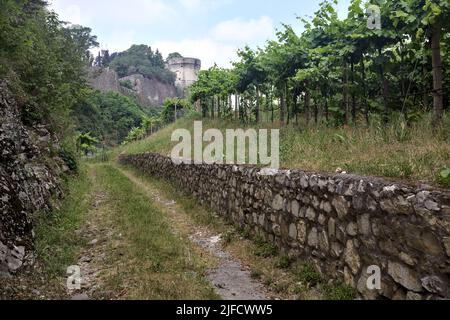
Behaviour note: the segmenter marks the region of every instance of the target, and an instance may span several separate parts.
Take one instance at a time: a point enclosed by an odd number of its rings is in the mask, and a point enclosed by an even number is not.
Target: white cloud
[[[237,57],[236,51],[248,44],[252,47],[263,45],[265,41],[273,36],[275,31],[272,19],[266,16],[264,16],[259,19],[246,20],[236,19],[222,22],[213,27],[210,31],[207,32],[207,36],[199,38],[189,38],[179,41],[161,41],[153,43],[152,47],[157,48],[166,55],[172,52],[178,52],[184,56],[199,58],[202,60],[202,68],[206,69],[214,65],[214,63],[221,67],[231,67],[231,61],[235,61]],[[191,1],[202,1],[200,0],[188,0]]]
[[[165,20],[169,19],[177,14],[177,11],[162,0],[129,0],[125,3],[121,1],[98,0],[94,1],[88,0],[53,0],[50,7],[56,11],[62,20],[71,22],[77,24],[82,24],[87,25],[91,23],[97,23],[101,22],[122,24],[141,25],[150,25]]]
[[[232,0],[179,0],[179,1],[183,7],[189,11],[193,12],[194,11],[198,13],[201,12],[206,12],[212,9],[216,9],[221,6],[225,5],[230,4],[234,1]]]
[[[236,58],[236,53],[237,47],[232,45],[226,44],[207,38],[203,38],[201,39],[185,39],[181,41],[166,41],[156,42],[152,44],[152,47],[157,48],[166,55],[172,52],[178,52],[187,57],[194,57],[202,60],[202,69],[206,69],[214,65],[214,63],[222,67],[230,67],[230,61]]]
[[[181,3],[185,8],[190,9],[194,9],[200,6],[203,2],[202,0],[180,0]]]
[[[238,18],[221,22],[200,34],[189,36],[180,36],[181,40],[152,40],[146,37],[146,30],[161,30],[160,35],[164,36],[171,28],[173,21],[183,21],[183,10],[194,13],[198,16],[201,14],[231,3],[236,0],[179,0],[172,2],[161,0],[133,0],[121,1],[99,0],[52,0],[51,8],[57,12],[62,20],[84,25],[93,28],[93,34],[97,34],[102,49],[107,49],[111,52],[125,51],[133,44],[148,44],[166,54],[177,51],[186,56],[201,58],[203,68],[209,68],[215,63],[222,67],[229,67],[232,60],[236,60],[236,50],[248,44],[252,47],[263,45],[266,40],[274,36],[274,24],[271,18],[267,16],[246,20]]]
[[[234,42],[248,42],[252,43],[266,40],[274,36],[274,29],[275,31],[273,20],[267,16],[263,16],[259,19],[243,20],[239,18],[222,22],[218,24],[212,29],[211,33],[213,37],[221,41]]]

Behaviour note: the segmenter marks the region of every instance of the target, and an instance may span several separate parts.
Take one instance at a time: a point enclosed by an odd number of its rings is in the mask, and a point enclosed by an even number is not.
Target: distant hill
[[[144,45],[134,45],[126,51],[111,54],[106,50],[101,51],[95,61],[89,77],[91,86],[95,89],[103,92],[114,91],[128,96],[137,98],[138,103],[144,107],[157,107],[161,106],[166,98],[180,96],[174,84],[176,77],[175,73],[166,68],[166,63],[158,49],[154,52],[151,47]],[[173,53],[168,56],[182,56],[177,53]]]

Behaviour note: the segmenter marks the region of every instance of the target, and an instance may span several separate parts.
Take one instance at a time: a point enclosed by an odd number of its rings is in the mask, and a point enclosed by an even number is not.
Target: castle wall
[[[198,80],[198,74],[200,70],[201,66],[201,62],[199,59],[191,58],[174,58],[169,61],[168,66],[169,70],[177,74],[175,85],[183,89],[188,87],[194,83]]]

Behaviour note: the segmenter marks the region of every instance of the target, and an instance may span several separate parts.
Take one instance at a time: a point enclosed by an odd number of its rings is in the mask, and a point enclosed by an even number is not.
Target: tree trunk
[[[298,96],[295,94],[297,93],[294,93],[292,99],[293,97],[293,113],[295,116],[295,122],[297,126],[298,124],[298,100],[297,102]]]
[[[384,70],[383,63],[380,63],[379,68],[380,76],[382,84],[382,93],[383,97],[384,109],[383,119],[384,123],[388,123],[389,103],[389,89],[386,77],[385,76]],[[379,52],[380,58],[382,57],[382,52],[381,48],[379,48]]]
[[[308,87],[307,89],[308,83],[306,83],[305,88],[305,97],[304,104],[305,114],[306,124],[308,125],[310,121],[310,93]]]
[[[356,106],[355,85],[355,81],[354,62],[352,57],[351,62],[351,81],[352,89],[351,93],[352,107],[352,120],[353,124],[356,124],[356,117],[357,113]]]
[[[255,113],[256,123],[259,123],[260,121],[260,107],[259,90],[257,86],[256,89],[256,106]]]
[[[286,106],[287,118],[287,122],[288,126],[290,124],[291,114],[289,99],[288,90],[288,83],[286,80],[284,88],[284,96],[286,100]]]
[[[175,110],[174,115],[175,123],[177,120],[177,103],[175,103],[174,108],[174,112]]]
[[[221,101],[220,96],[217,96],[217,113],[219,120],[221,117]]]
[[[270,100],[271,112],[271,122],[274,123],[274,110],[273,97],[271,92],[270,96]]]
[[[239,120],[239,97],[237,91],[235,94],[235,116],[236,120]]]
[[[285,105],[286,101],[285,92],[282,87],[281,91],[280,112],[280,121],[283,126],[285,123]]]
[[[318,120],[319,110],[317,102],[317,100],[315,97],[314,102],[314,120],[316,125],[318,124]]]
[[[433,81],[433,102],[434,120],[434,124],[437,125],[441,124],[444,110],[443,105],[443,69],[441,55],[440,45],[441,33],[441,29],[439,25],[432,27],[431,45],[432,53]]]
[[[362,79],[363,91],[364,111],[365,118],[367,126],[369,126],[369,107],[367,95],[367,88],[366,79],[365,66],[363,54],[361,52],[361,71]]]
[[[346,126],[349,122],[349,113],[348,94],[348,76],[347,63],[346,59],[344,59],[343,68],[342,83],[343,81],[343,99],[342,103],[344,112],[344,123]]]
[[[428,110],[429,104],[428,96],[428,92],[427,92],[426,88],[424,88],[423,93],[422,101],[424,109],[424,110]],[[427,71],[425,66],[422,66],[422,72],[424,81],[427,77]]]

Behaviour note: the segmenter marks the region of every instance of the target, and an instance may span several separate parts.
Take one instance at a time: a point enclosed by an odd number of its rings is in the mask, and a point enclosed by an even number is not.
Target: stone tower
[[[194,58],[173,58],[168,61],[168,69],[176,74],[176,80],[175,85],[184,91],[184,90],[198,80],[198,73],[201,67],[201,60]]]

